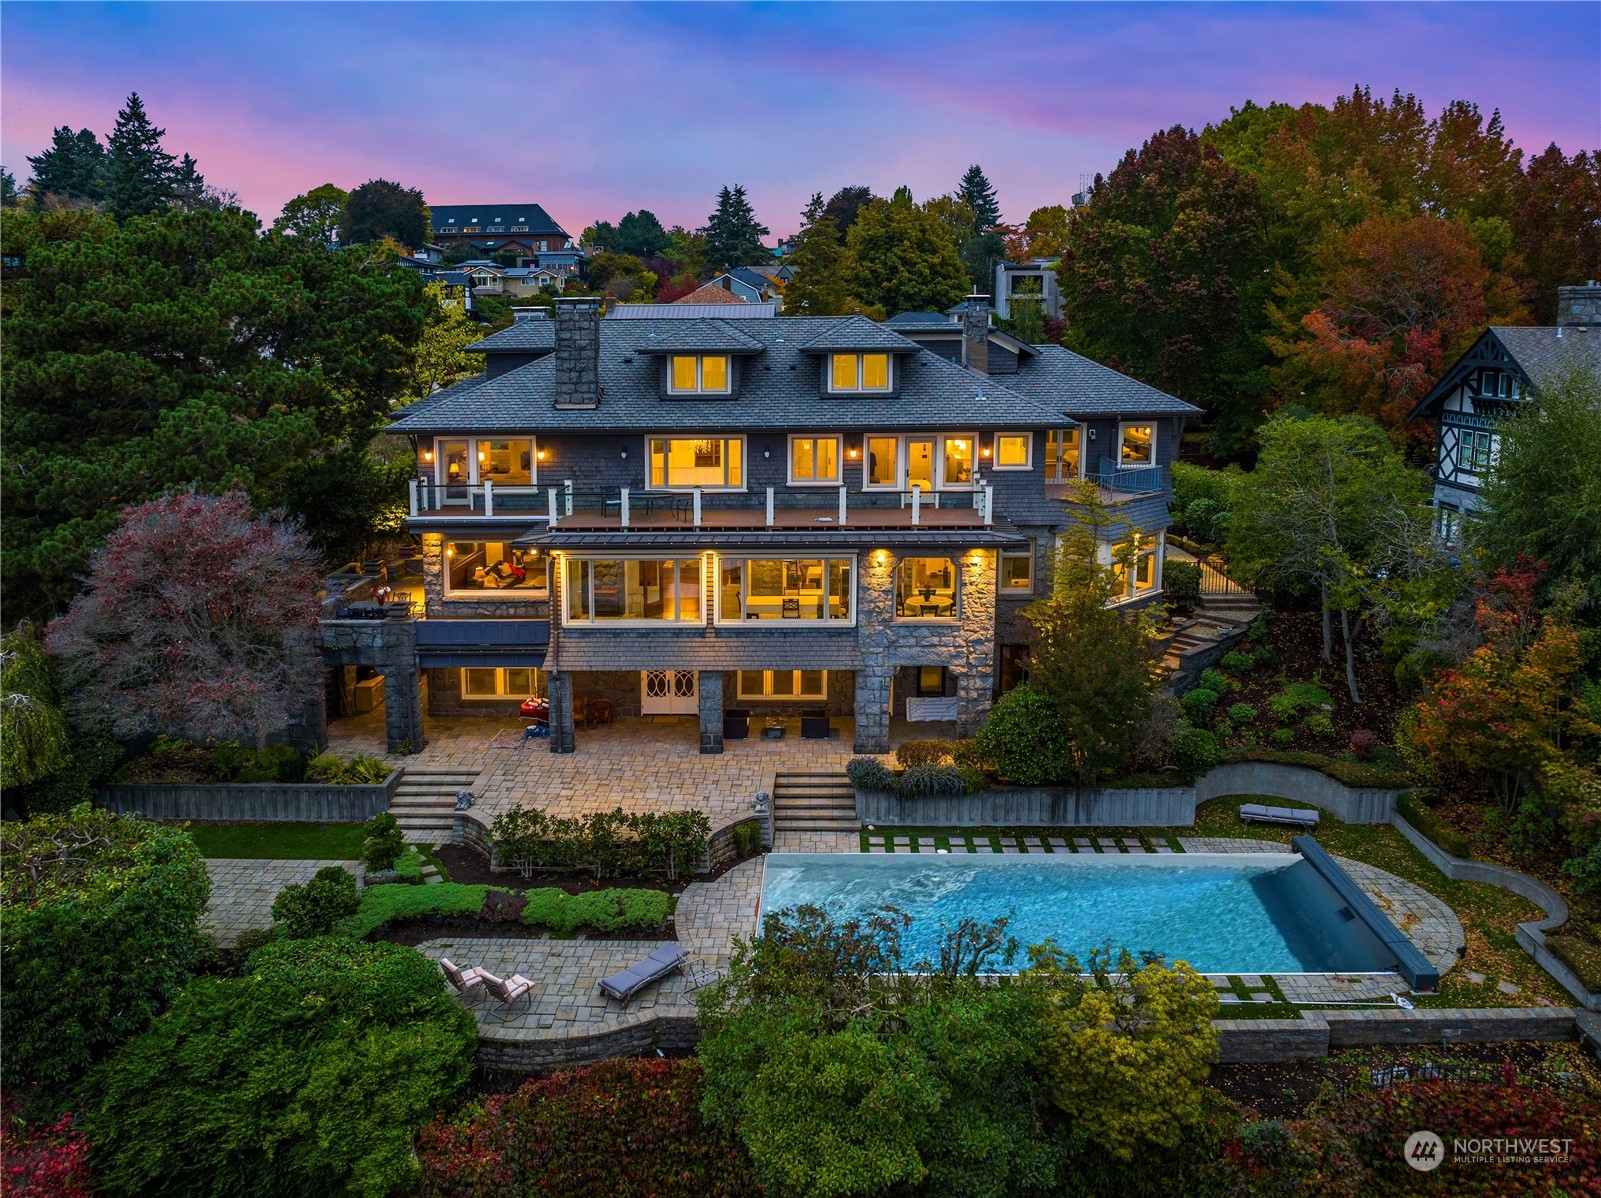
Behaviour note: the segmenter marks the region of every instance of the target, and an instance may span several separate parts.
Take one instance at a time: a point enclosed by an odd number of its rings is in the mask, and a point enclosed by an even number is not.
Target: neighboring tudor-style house
[[[602,319],[596,298],[560,298],[553,321],[530,313],[477,345],[487,370],[408,408],[388,431],[414,439],[419,459],[408,528],[422,538],[425,619],[412,622],[425,686],[406,711],[511,715],[527,696],[548,696],[552,751],[571,752],[574,698],[607,699],[618,715],[686,715],[699,718],[702,752],[721,752],[725,710],[791,715],[812,708],[854,718],[858,751],[886,751],[891,717],[945,718],[970,735],[1019,659],[1018,611],[1045,586],[1066,481],[1090,476],[1143,538],[1124,602],[1146,602],[1159,592],[1169,470],[1185,418],[1199,410],[1058,347],[1025,346],[989,327],[988,308],[975,301],[936,330],[851,317],[783,318],[752,304],[732,320],[707,307],[629,305]],[[956,363],[943,353],[953,327],[964,346]]]
[[[1436,526],[1443,540],[1452,545],[1459,541],[1462,520],[1478,510],[1480,488],[1498,451],[1500,418],[1536,396],[1541,379],[1575,362],[1601,371],[1601,285],[1591,284],[1558,288],[1558,324],[1553,327],[1489,327],[1440,379],[1408,419],[1425,419],[1437,425],[1437,458],[1434,466]]]

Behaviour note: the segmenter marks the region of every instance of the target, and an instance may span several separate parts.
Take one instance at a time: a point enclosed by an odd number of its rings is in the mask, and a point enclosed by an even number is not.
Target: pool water
[[[1024,948],[1052,937],[1062,949],[1083,959],[1101,945],[1158,953],[1170,962],[1182,960],[1204,974],[1390,971],[1396,962],[1377,937],[1347,910],[1332,887],[1296,854],[1180,854],[1147,857],[1103,854],[1054,854],[979,858],[921,854],[770,854],[766,859],[762,914],[804,904],[817,905],[837,917],[857,915],[887,904],[913,917],[902,941],[906,965],[936,957],[942,930],[969,916],[982,921],[1009,916],[1008,932]],[[1022,950],[1011,969],[1027,965]]]

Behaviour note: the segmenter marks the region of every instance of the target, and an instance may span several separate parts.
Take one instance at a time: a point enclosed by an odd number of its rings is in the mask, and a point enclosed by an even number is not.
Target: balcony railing
[[[1168,466],[1125,468],[1112,459],[1101,459],[1095,481],[1102,490],[1122,495],[1144,495],[1164,492],[1168,485]]]

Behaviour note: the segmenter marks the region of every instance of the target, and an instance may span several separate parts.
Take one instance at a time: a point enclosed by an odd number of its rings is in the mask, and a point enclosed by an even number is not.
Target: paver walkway
[[[232,948],[243,931],[269,928],[272,924],[271,907],[276,896],[286,885],[309,881],[320,869],[330,865],[343,867],[361,877],[365,867],[359,861],[228,859],[206,859],[205,864],[212,883],[211,896],[201,925],[221,948]]]

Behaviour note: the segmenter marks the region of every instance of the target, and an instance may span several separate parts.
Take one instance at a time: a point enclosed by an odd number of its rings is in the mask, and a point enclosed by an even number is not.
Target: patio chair
[[[516,973],[504,980],[486,971],[480,971],[482,975],[481,979],[487,991],[502,1005],[508,1005],[531,992],[533,982]]]
[[[643,960],[599,981],[598,985],[604,994],[621,1002],[626,1002],[642,989],[685,967],[690,958],[682,946],[675,943],[661,946]]]
[[[832,733],[831,724],[826,708],[816,708],[803,711],[800,719],[801,733],[802,739],[830,739]]]
[[[487,972],[477,967],[470,967],[465,970],[455,965],[448,958],[441,958],[439,964],[446,977],[458,993],[465,994],[484,982]]]

